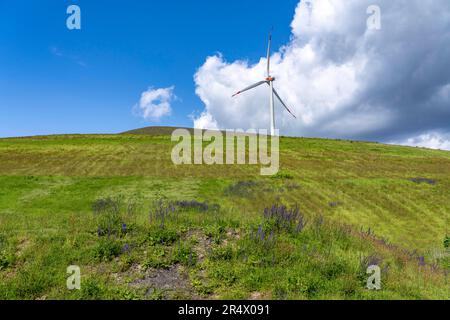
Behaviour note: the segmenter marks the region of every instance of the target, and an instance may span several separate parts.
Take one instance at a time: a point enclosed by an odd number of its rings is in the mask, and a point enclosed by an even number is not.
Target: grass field
[[[154,128],[117,135],[66,135],[0,139],[0,298],[5,299],[278,299],[448,299],[450,295],[448,276],[450,269],[449,249],[450,201],[450,152],[359,142],[284,137],[280,139],[280,173],[272,177],[259,176],[259,166],[241,165],[219,166],[195,165],[173,166],[170,156],[174,144],[170,139],[170,128]],[[366,290],[367,266],[377,264],[382,269],[382,290],[374,291]],[[66,267],[77,264],[81,270],[81,290],[68,290]]]

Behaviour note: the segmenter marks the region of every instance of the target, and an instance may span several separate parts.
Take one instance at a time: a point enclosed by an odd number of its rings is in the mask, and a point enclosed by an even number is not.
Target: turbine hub
[[[274,77],[270,76],[269,75],[266,79],[266,81],[273,81],[276,79]]]

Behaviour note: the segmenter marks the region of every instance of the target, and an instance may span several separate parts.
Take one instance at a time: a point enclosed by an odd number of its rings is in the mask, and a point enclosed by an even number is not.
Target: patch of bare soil
[[[212,239],[203,234],[202,230],[193,229],[189,230],[185,236],[185,240],[190,240],[195,239],[197,243],[194,247],[194,249],[197,255],[198,261],[198,263],[202,263],[208,254],[211,249],[212,243]]]
[[[178,265],[174,265],[167,269],[149,269],[139,278],[132,281],[129,285],[133,288],[145,290],[147,298],[174,299],[194,299],[198,298],[195,293],[195,292],[190,283],[188,277]]]

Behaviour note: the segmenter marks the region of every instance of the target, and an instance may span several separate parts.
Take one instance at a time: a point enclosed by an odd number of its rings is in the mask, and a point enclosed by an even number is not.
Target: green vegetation
[[[173,145],[166,129],[159,131],[153,128],[148,136],[144,130],[122,135],[71,135],[0,139],[0,299],[228,299],[449,299],[449,284],[450,152],[359,142],[282,137],[280,141],[280,172],[273,177],[259,177],[259,166],[241,165],[220,166],[194,165],[173,166],[170,156]],[[378,264],[382,271],[382,289],[377,291],[366,290],[367,266]],[[66,267],[77,264],[81,269],[81,290],[66,289]]]

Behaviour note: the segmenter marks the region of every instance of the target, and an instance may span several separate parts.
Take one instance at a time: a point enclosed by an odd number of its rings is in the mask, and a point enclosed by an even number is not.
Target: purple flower
[[[127,244],[126,243],[122,249],[122,252],[125,253],[129,253],[130,251],[131,250],[129,245]]]
[[[425,260],[424,256],[421,256],[417,259],[419,260],[419,264],[420,266],[424,266],[425,264]]]

